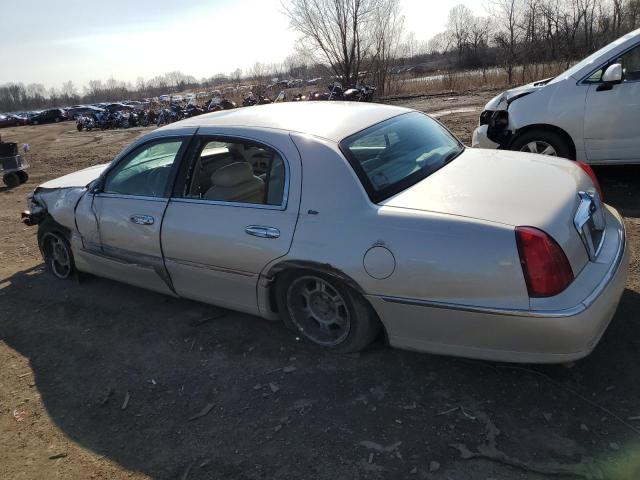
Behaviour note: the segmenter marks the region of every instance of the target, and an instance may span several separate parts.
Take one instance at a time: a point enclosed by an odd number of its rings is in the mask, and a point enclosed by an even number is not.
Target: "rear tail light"
[[[551,236],[536,228],[523,226],[516,228],[516,238],[521,263],[528,291],[530,297],[549,297],[563,292],[574,279],[573,271],[563,250]]]
[[[577,161],[578,166],[590,177],[601,200],[604,201],[604,198],[602,192],[601,187],[597,178],[592,168],[587,164],[581,161]]]

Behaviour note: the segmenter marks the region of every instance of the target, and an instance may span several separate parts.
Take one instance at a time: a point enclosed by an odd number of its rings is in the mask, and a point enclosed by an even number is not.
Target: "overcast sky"
[[[0,84],[8,82],[38,83],[58,87],[66,80],[72,80],[76,86],[82,86],[92,79],[105,80],[111,76],[117,79],[134,82],[139,75],[146,79],[174,70],[193,75],[198,79],[220,73],[228,73],[238,68],[247,69],[256,62],[269,63],[281,62],[292,52],[297,34],[289,29],[287,19],[282,12],[281,0],[104,0],[99,2],[91,0],[0,0],[0,16],[3,30],[0,45]],[[478,15],[486,15],[486,0],[401,0],[407,33],[413,30],[419,40],[425,40],[444,29],[449,9],[463,2]]]

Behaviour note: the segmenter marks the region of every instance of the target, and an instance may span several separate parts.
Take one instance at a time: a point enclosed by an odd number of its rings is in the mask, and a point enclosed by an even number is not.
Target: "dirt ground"
[[[93,276],[81,282],[58,282],[45,272],[36,245],[36,229],[24,226],[18,219],[28,193],[40,182],[91,165],[106,162],[144,130],[77,133],[73,123],[0,130],[2,138],[32,145],[30,182],[12,190],[0,188],[0,479],[365,479],[397,479],[488,480],[562,478],[640,479],[640,307],[639,256],[634,255],[628,284],[613,322],[593,354],[574,365],[552,366],[509,365],[390,350],[379,344],[359,355],[332,355],[298,342],[281,324],[193,302],[166,297]],[[640,167],[597,168],[607,200],[624,214],[632,248],[640,250]],[[468,144],[481,107],[495,92],[402,99],[394,102],[433,112]]]

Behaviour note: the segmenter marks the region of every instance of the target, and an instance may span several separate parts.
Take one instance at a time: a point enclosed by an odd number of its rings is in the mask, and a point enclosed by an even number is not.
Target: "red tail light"
[[[521,263],[528,291],[530,297],[548,297],[556,295],[564,291],[574,278],[572,269],[564,252],[554,239],[544,232],[536,228],[523,226],[525,227],[516,227],[516,239]]]
[[[599,195],[601,200],[604,201],[604,198],[602,192],[601,187],[597,178],[592,168],[587,164],[581,161],[576,162],[591,179]]]

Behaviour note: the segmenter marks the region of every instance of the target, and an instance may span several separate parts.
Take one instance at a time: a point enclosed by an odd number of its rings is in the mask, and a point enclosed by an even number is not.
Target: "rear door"
[[[259,315],[257,296],[257,285],[261,272],[272,261],[287,254],[291,246],[298,215],[300,194],[301,174],[299,153],[286,132],[266,134],[253,132],[249,137],[236,129],[201,128],[189,156],[190,162],[176,184],[176,188],[167,208],[162,229],[162,245],[166,266],[176,291],[181,296]]]
[[[189,138],[184,136],[165,136],[142,144],[126,155],[112,168],[107,172],[98,191],[87,194],[77,209],[76,216],[79,230],[83,238],[83,248],[80,254],[81,269],[131,284],[165,293],[172,293],[170,280],[165,270],[160,243],[160,229],[177,169]]]
[[[636,46],[620,57],[611,60],[608,65],[614,63],[622,63],[624,70],[624,78],[622,83],[607,88],[599,81],[605,68],[597,72],[586,81],[591,83],[587,96],[585,110],[585,148],[589,162],[608,163],[635,162],[640,161],[640,87],[640,46]]]

